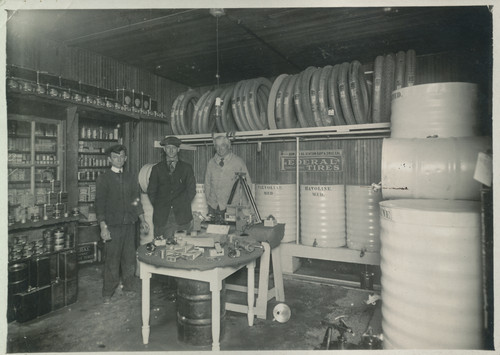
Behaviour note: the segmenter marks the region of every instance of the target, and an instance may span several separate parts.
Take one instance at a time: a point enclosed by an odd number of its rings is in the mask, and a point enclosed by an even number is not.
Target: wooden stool
[[[261,257],[260,264],[258,288],[255,288],[253,292],[257,294],[256,304],[254,308],[254,314],[261,319],[266,319],[268,301],[274,297],[278,302],[284,302],[285,298],[280,256],[280,245],[279,245],[272,249],[266,241],[261,243],[264,248],[264,252]],[[248,306],[246,305],[226,302],[226,310],[243,313],[248,313]],[[230,284],[226,283],[226,289],[246,293],[247,291],[247,287],[238,285]],[[269,290],[269,273],[271,257],[272,259],[274,282],[274,287]]]

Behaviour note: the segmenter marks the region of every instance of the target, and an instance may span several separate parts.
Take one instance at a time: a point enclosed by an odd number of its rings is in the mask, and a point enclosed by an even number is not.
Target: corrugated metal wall
[[[300,142],[300,149],[316,151],[321,150],[342,150],[342,172],[300,172],[300,184],[332,184],[367,185],[380,182],[381,176],[381,157],[382,139],[366,139],[336,140],[324,140]],[[295,142],[262,143],[261,149],[259,153],[257,143],[253,142],[248,144],[233,144],[232,149],[235,154],[239,156],[246,162],[252,182],[260,184],[287,184],[296,182],[296,171],[280,171],[280,151],[295,151]],[[214,150],[212,145],[198,146],[194,156],[194,169],[197,182],[203,183],[208,160],[214,155]]]

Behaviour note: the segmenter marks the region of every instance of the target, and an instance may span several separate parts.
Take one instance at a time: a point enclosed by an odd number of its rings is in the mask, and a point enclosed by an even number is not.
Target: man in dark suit
[[[165,138],[160,142],[166,155],[166,159],[154,165],[151,171],[147,193],[154,209],[153,214],[154,233],[155,237],[161,235],[166,239],[173,238],[175,231],[180,230],[190,231],[192,227],[193,215],[192,217],[191,203],[196,193],[196,183],[193,170],[191,165],[178,159],[178,153],[181,142],[177,137],[170,136]]]

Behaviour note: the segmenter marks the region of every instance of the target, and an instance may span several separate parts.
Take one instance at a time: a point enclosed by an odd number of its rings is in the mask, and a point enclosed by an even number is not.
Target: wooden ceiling
[[[218,17],[218,52],[217,47],[217,18],[206,9],[24,10],[10,12],[7,30],[8,36],[18,36],[22,33],[40,36],[98,53],[146,70],[171,80],[193,87],[209,86],[216,83],[218,53],[220,84],[261,76],[273,77],[283,73],[297,73],[309,66],[319,67],[356,59],[364,63],[371,63],[376,55],[415,48],[417,55],[461,49],[480,52],[489,51],[492,43],[492,16],[487,6],[473,7],[435,7],[297,8],[225,8],[223,16]]]

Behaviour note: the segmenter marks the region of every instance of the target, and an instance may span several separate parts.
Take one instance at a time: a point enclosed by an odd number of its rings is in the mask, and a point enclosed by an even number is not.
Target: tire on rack
[[[269,98],[269,95],[272,84],[268,79],[264,78],[256,78],[249,83],[249,88],[247,102],[248,100],[248,105],[250,116],[248,117],[250,122],[252,122],[254,127],[257,127],[256,130],[264,130],[268,128],[267,121],[267,102]],[[265,99],[265,102],[262,100]]]
[[[198,123],[200,114],[203,108],[204,103],[207,97],[210,93],[210,89],[204,93],[196,103],[193,115],[192,128],[192,134],[196,134],[200,133]]]
[[[282,93],[280,90],[281,85],[288,76],[288,74],[280,74],[274,81],[271,88],[268,101],[267,108],[267,113],[268,125],[270,129],[277,129],[276,121],[276,117],[278,116],[277,110],[279,105],[281,109],[279,116],[281,119],[282,113]]]
[[[236,98],[236,115],[234,110],[233,113],[235,116],[237,124],[241,131],[247,131],[251,130],[251,129],[246,120],[243,104],[244,96],[244,91],[247,81],[248,80],[244,80],[238,83],[239,85],[236,89],[235,87],[235,92],[232,96]]]
[[[176,97],[173,104],[171,109],[171,113],[170,118],[171,116],[170,122],[171,128],[174,135],[179,135],[181,134],[177,126],[177,109],[181,100],[183,99],[184,95],[184,93],[182,93]]]
[[[382,93],[381,89],[382,81],[382,75],[384,63],[384,56],[376,56],[374,64],[373,82],[372,97],[372,122],[377,123],[381,122],[381,97]]]
[[[291,76],[284,93],[283,106],[283,128],[293,128],[302,127],[296,113],[295,106],[295,87],[300,76],[300,73],[295,75]]]
[[[225,94],[223,101],[221,120],[223,132],[234,132],[238,130],[238,127],[235,120],[233,113],[231,102],[234,89],[234,86],[231,86]]]
[[[216,98],[222,93],[223,89],[219,88],[214,90],[208,95],[203,107],[202,113],[199,117],[198,125],[201,133],[210,133],[214,132],[215,124],[216,126],[215,119],[215,106]]]
[[[321,121],[322,121],[322,126],[333,126],[333,121],[332,117],[328,113],[328,80],[331,74],[333,67],[328,65],[321,69],[321,73],[319,78],[318,91],[317,95],[318,95],[319,112]]]
[[[185,94],[184,98],[181,102],[178,110],[179,112],[177,121],[179,130],[185,135],[190,134],[190,128],[191,130],[190,124],[194,111],[194,107],[201,96],[194,90],[188,90]]]
[[[391,108],[392,92],[394,89],[395,63],[395,54],[391,53],[385,56],[382,75],[381,92],[381,122],[390,122],[391,114]]]
[[[225,130],[223,126],[222,119],[223,121],[223,111],[224,107],[228,108],[227,107],[227,106],[228,105],[224,106],[225,100],[226,95],[228,91],[231,91],[232,93],[232,89],[231,87],[228,87],[224,88],[220,96],[221,98],[221,111],[219,116],[216,116],[216,127],[218,132],[224,132]]]
[[[352,110],[349,91],[348,73],[349,71],[350,65],[347,61],[341,64],[340,69],[338,81],[338,86],[340,99],[340,103],[342,108],[343,115],[345,120],[348,125],[355,125],[356,121]]]
[[[301,93],[300,97],[301,106],[300,104],[301,111],[297,110],[297,113],[303,115],[303,119],[308,125],[304,127],[314,127],[316,126],[313,115],[311,107],[310,94],[310,89],[312,76],[317,68],[313,67],[308,67],[303,73],[299,84]]]
[[[249,79],[245,84],[243,88],[242,100],[242,104],[245,120],[247,124],[251,131],[259,130],[259,129],[256,122],[254,122],[250,107],[250,101],[253,100],[253,95],[251,91],[255,79]]]
[[[322,72],[322,68],[316,68],[312,75],[310,83],[309,92],[309,96],[311,108],[312,116],[316,127],[323,127],[323,121],[321,117],[320,111],[319,100],[319,85],[320,77]]]
[[[281,83],[278,89],[277,96],[275,103],[275,110],[274,108],[275,114],[274,121],[277,129],[281,129],[285,127],[284,116],[284,105],[285,93],[289,83],[293,75],[288,75]],[[292,104],[293,106],[293,101]]]
[[[264,128],[265,129],[269,129],[267,115],[267,108],[269,97],[270,91],[270,87],[263,85],[262,85],[260,90],[257,91],[258,102],[257,109],[258,118]],[[269,82],[269,85],[271,85],[271,82]]]
[[[335,126],[341,125],[345,125],[346,123],[343,113],[340,101],[340,98],[338,86],[338,82],[340,71],[340,64],[334,65],[332,70],[331,75],[328,81],[328,91],[329,107],[333,109],[333,115],[332,119]]]
[[[396,55],[395,79],[394,86],[394,90],[398,90],[404,87],[405,75],[405,52],[403,51],[398,51]]]
[[[349,76],[350,100],[355,119],[358,124],[368,123],[370,114],[370,100],[368,92],[368,89],[361,63],[358,61],[353,61],[350,65],[349,72]]]
[[[406,56],[405,79],[404,87],[407,87],[415,85],[416,73],[416,54],[415,50],[411,49],[406,52]]]

